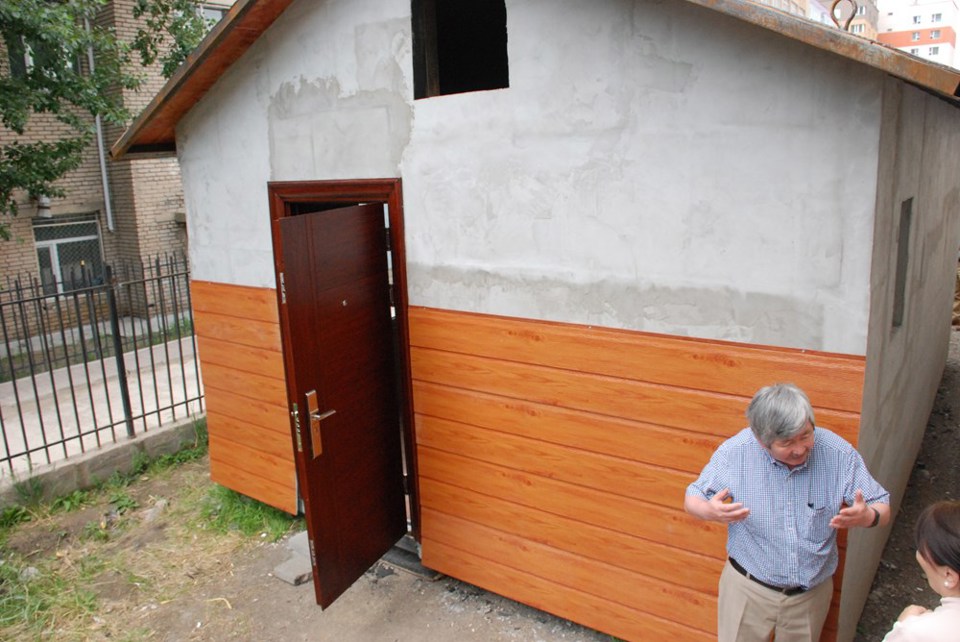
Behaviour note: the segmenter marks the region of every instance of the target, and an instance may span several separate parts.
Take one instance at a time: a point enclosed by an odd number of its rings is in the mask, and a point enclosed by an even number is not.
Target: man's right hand
[[[741,503],[730,501],[732,497],[728,488],[724,488],[708,500],[692,495],[685,496],[684,507],[687,512],[703,520],[720,522],[726,524],[741,521],[749,515],[750,510]]]

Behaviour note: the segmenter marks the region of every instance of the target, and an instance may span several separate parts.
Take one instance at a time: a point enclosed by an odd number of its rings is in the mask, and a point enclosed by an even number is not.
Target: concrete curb
[[[38,466],[28,475],[21,477],[5,477],[0,480],[0,507],[22,503],[23,499],[15,486],[28,480],[40,488],[38,499],[50,500],[70,493],[76,490],[89,488],[108,478],[114,473],[128,474],[133,471],[137,455],[141,454],[151,459],[176,452],[187,446],[195,444],[198,436],[197,425],[206,415],[198,415],[177,422],[164,425],[132,438],[122,438],[118,442],[54,464]]]

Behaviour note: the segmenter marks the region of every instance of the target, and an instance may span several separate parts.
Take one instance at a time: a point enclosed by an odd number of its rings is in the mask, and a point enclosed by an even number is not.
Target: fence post
[[[135,433],[132,415],[132,410],[123,355],[123,348],[115,290],[115,285],[111,266],[107,265],[105,269],[107,289],[107,295],[117,371],[124,414],[124,419],[129,437],[134,437]]]

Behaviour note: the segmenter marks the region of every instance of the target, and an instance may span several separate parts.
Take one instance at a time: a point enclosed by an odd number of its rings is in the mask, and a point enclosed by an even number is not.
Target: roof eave
[[[175,128],[179,121],[237,59],[242,56],[276,18],[291,4],[292,0],[238,0],[231,9],[211,31],[170,78],[111,148],[111,156],[116,160],[128,155],[151,155],[176,153]]]

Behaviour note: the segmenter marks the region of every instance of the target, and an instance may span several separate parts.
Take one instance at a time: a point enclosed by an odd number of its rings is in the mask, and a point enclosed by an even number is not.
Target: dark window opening
[[[416,98],[509,87],[507,47],[506,12],[504,0],[411,0],[414,47],[414,93]]]
[[[909,249],[911,233],[912,211],[912,197],[902,202],[900,214],[897,247],[897,255],[892,327],[899,327],[903,324],[905,309],[905,303],[909,257]]]

